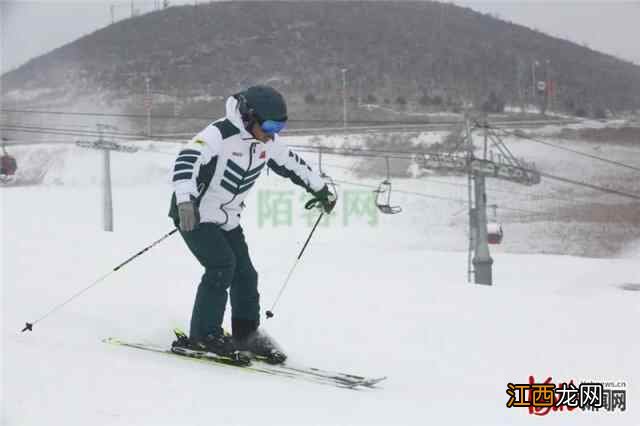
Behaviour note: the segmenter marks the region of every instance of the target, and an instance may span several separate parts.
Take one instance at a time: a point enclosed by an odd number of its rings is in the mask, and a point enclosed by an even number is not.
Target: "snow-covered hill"
[[[32,333],[20,334],[20,329],[171,229],[167,213],[170,190],[167,177],[173,149],[165,148],[166,153],[113,154],[115,233],[101,232],[100,155],[70,147],[41,186],[2,188],[2,424],[13,425],[423,425],[617,424],[640,425],[640,345],[637,338],[640,292],[623,290],[624,284],[640,283],[638,258],[598,259],[532,254],[511,254],[504,248],[493,250],[495,286],[478,286],[466,282],[466,237],[462,204],[400,194],[396,201],[404,206],[403,214],[382,217],[369,208],[370,189],[341,185],[341,200],[333,220],[318,229],[275,312],[276,317],[262,323],[296,362],[390,378],[377,390],[353,391],[255,374],[106,345],[99,339],[110,336],[169,345],[172,327],[187,327],[200,268],[178,236],[171,237],[36,326]],[[263,177],[247,202],[244,226],[254,263],[259,271],[262,307],[269,308],[311,227],[302,207],[303,193],[273,174]],[[505,408],[507,383],[526,383],[531,375],[541,382],[551,376],[554,382],[591,380],[626,382],[627,410],[612,413],[552,412],[542,420],[521,408]],[[428,192],[465,199],[465,187],[432,185]],[[276,216],[267,201],[276,198],[292,203],[283,216]],[[329,169],[333,177],[366,185],[375,181],[356,181],[345,169]],[[424,181],[406,180],[397,183],[408,191],[424,191]],[[346,160],[335,159],[333,165],[350,167]]]

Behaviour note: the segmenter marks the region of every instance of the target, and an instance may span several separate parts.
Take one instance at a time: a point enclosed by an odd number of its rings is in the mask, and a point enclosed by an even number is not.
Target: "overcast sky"
[[[559,1],[537,0],[454,0],[453,3],[469,7],[481,12],[497,15],[502,19],[537,29],[548,34],[570,40],[633,62],[640,65],[640,0],[625,1],[607,0],[594,1],[586,0],[565,0]],[[32,58],[54,49],[107,25],[111,22],[111,5],[114,5],[115,20],[130,16],[131,2],[119,0],[112,2],[105,0],[65,1],[43,0],[35,1],[13,0],[0,0],[0,71],[4,72],[20,65]],[[154,0],[134,0],[135,7],[143,13],[154,8]],[[170,0],[170,4],[187,4],[195,1]]]

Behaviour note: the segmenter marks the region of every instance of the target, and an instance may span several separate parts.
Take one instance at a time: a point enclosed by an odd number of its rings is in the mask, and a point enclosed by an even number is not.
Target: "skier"
[[[239,223],[247,194],[266,166],[279,175],[287,178],[313,195],[315,202],[328,214],[335,206],[336,198],[317,172],[283,142],[277,134],[284,129],[287,119],[286,101],[279,92],[269,86],[254,86],[228,98],[226,102],[226,116],[212,123],[194,137],[176,158],[173,173],[173,191],[170,215],[189,249],[205,269],[197,290],[192,313],[189,336],[179,333],[172,346],[175,352],[188,354],[190,350],[212,352],[235,363],[249,363],[248,352],[271,363],[283,363],[286,356],[269,336],[260,329],[258,275],[251,261],[242,228]],[[226,335],[221,326],[230,289],[232,336]]]

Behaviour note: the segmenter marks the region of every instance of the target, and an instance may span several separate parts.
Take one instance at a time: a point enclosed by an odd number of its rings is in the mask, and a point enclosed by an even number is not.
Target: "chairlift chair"
[[[387,177],[378,187],[373,193],[377,193],[375,202],[378,209],[381,213],[386,214],[396,214],[401,212],[402,208],[399,206],[391,206],[391,200],[392,185],[390,179],[390,175],[389,158],[385,156],[386,164],[386,169]]]
[[[502,226],[497,219],[497,204],[489,205],[493,210],[492,220],[487,223],[487,235],[488,243],[494,245],[501,244],[504,234]]]
[[[488,243],[496,245],[501,244],[503,237],[503,230],[501,224],[497,223],[487,223],[487,231]]]

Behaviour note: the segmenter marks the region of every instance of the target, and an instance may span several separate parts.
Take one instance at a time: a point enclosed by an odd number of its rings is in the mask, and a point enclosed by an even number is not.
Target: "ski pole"
[[[273,310],[278,302],[286,287],[291,277],[293,272],[301,258],[308,244],[318,225],[324,214],[324,212],[321,212],[312,229],[296,260],[292,266],[283,285],[282,285],[276,298],[272,305],[271,309],[266,311],[266,318],[268,319],[274,317]]]
[[[176,232],[178,228],[175,228],[151,244],[130,257],[126,260],[98,279],[88,286],[79,291],[63,302],[57,305],[44,315],[38,319],[31,323],[30,322],[26,322],[22,332],[29,331],[33,331],[33,326],[69,303],[96,285],[104,280],[112,274],[120,269],[130,262],[155,246]]]

